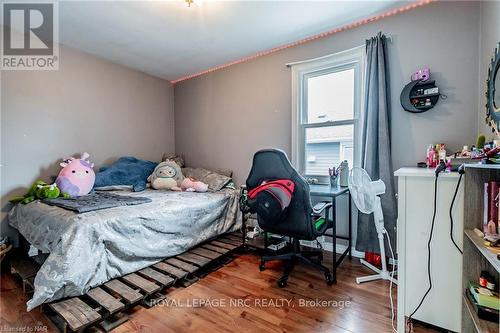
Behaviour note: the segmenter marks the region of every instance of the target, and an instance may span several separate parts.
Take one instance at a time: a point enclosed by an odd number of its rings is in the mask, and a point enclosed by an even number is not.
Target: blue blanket
[[[126,156],[118,159],[115,163],[110,166],[102,167],[96,175],[94,187],[95,188],[120,185],[127,185],[132,186],[133,191],[137,192],[142,191],[146,188],[147,183],[147,179],[154,170],[157,164],[151,161],[141,160],[134,157]]]

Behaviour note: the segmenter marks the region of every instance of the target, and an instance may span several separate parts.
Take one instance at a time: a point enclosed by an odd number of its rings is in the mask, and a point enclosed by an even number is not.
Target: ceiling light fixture
[[[191,7],[191,4],[195,3],[194,2],[194,0],[185,0],[186,4],[187,2],[188,7]]]

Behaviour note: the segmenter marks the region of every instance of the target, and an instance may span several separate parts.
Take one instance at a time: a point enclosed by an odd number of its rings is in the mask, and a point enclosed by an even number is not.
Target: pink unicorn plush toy
[[[73,157],[67,158],[60,164],[63,168],[60,172],[56,180],[56,183],[62,193],[66,193],[71,197],[76,197],[88,194],[93,188],[95,180],[95,174],[92,168],[95,165],[89,161],[89,153],[83,152],[79,160]]]

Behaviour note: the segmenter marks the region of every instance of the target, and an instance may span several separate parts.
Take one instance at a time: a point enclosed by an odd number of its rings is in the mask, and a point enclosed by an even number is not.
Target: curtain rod
[[[301,64],[315,61],[324,59],[330,57],[334,55],[340,54],[348,52],[355,50],[359,48],[365,47],[365,45],[360,45],[347,50],[342,51],[334,53],[319,57],[305,60],[288,63],[285,63],[286,67],[292,67],[290,66]],[[393,36],[391,35],[385,35],[386,39],[391,43],[393,43]]]
[[[365,45],[361,45],[342,51],[334,53],[319,57],[315,58],[298,61],[289,63],[286,64],[286,67],[290,67],[295,65],[307,63],[317,61],[322,60],[326,58],[332,57],[334,55],[342,55],[340,54],[351,52],[358,49],[363,48],[366,46]]]

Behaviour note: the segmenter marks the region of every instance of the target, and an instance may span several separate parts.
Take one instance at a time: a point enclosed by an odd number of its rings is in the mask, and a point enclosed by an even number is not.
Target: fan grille
[[[365,170],[359,167],[355,167],[350,171],[349,182],[349,188],[351,195],[352,199],[360,212],[367,214],[374,212],[375,196],[373,192],[372,183],[371,179]]]

